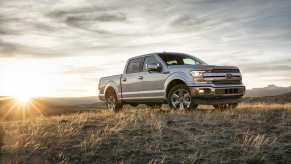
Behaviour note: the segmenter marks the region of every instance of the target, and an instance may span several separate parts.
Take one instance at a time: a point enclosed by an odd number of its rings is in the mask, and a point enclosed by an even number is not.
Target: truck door
[[[142,81],[143,81],[142,71],[143,67],[144,58],[142,56],[141,58],[137,58],[129,60],[127,66],[126,65],[126,70],[123,75],[121,79],[122,93],[122,95],[123,99],[128,100],[133,99],[137,99],[143,96],[141,92],[143,91]]]
[[[160,72],[154,72],[156,71],[149,72],[147,68],[148,64],[155,65],[159,64],[158,65],[162,66],[162,65],[156,57],[156,56],[153,55],[145,57],[142,74],[143,78],[142,85],[144,93],[143,95],[146,97],[150,97],[154,99],[162,99],[165,93],[164,83],[167,78],[167,76],[169,76],[170,75],[163,72],[162,68]]]

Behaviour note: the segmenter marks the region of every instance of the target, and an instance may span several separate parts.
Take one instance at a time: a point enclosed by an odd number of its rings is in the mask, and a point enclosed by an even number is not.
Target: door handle
[[[169,74],[171,72],[167,71],[165,72],[161,72],[164,74]]]
[[[122,78],[122,81],[125,82],[128,80],[126,78]]]
[[[143,76],[138,76],[138,79],[142,80],[143,78]]]

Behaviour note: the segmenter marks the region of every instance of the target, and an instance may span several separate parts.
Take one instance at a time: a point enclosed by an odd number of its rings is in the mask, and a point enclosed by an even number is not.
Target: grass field
[[[162,109],[130,108],[118,113],[113,113],[101,110],[53,116],[41,116],[23,120],[7,121],[1,121],[1,163],[71,163],[195,163],[248,163],[252,164],[263,163],[291,163],[291,104],[267,104],[242,104],[237,110],[219,111],[201,107],[193,112],[179,112]]]

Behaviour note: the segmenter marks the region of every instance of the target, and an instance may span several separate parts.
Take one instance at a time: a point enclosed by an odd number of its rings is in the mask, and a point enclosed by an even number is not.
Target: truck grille
[[[242,83],[241,80],[215,80],[211,82],[214,84],[241,84]]]
[[[210,72],[215,73],[240,73],[240,70],[238,69],[214,69]]]
[[[238,69],[214,69],[210,72],[208,72],[204,73],[203,77],[205,81],[210,82],[214,84],[221,85],[238,85],[242,84],[242,80],[240,70]]]

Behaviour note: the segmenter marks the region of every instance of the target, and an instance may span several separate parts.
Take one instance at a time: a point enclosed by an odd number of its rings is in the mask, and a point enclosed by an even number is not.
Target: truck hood
[[[186,69],[199,70],[208,71],[216,69],[238,69],[238,67],[232,66],[225,66],[209,65],[172,65],[167,67],[170,69],[172,68],[175,69]]]

